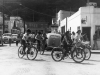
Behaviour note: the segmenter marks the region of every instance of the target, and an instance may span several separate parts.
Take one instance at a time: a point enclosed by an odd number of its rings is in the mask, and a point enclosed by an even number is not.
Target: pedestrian
[[[93,46],[93,50],[97,50],[96,49],[98,50],[97,38],[97,32],[96,30],[94,36],[93,34],[93,39],[94,43]]]
[[[16,46],[18,46],[19,41],[20,37],[20,33],[19,35],[18,33],[16,41]]]
[[[9,41],[9,46],[11,46],[12,41],[11,36],[10,34]]]

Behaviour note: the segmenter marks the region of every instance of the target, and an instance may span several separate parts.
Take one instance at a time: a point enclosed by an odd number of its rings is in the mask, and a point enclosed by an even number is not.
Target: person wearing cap
[[[32,34],[31,35],[31,31],[32,30],[28,29],[25,34],[24,34],[22,38],[22,42],[24,53],[25,53],[26,46],[26,42],[31,40]]]

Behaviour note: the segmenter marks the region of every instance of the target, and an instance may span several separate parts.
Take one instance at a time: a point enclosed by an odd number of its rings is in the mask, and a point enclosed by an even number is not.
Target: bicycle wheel
[[[88,60],[90,59],[91,55],[91,50],[87,48],[84,49],[86,50],[84,50],[86,55],[85,59]]]
[[[18,56],[19,58],[23,58],[24,54],[25,55],[23,50],[23,46],[20,46],[18,50]]]
[[[38,51],[37,51],[36,47],[32,46],[34,47],[31,47],[31,48],[27,50],[27,58],[30,60],[34,60],[37,56]]]
[[[84,61],[86,56],[85,53],[86,52],[82,49],[78,48],[74,50],[73,50],[71,54],[72,58],[76,63],[80,63]]]
[[[63,58],[63,53],[62,49],[58,48],[53,48],[52,53],[51,51],[51,55],[54,61],[58,61],[57,62],[62,60],[63,59],[62,56]]]

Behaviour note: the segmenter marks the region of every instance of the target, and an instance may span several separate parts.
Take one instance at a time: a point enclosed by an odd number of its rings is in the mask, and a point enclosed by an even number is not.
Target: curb
[[[91,50],[91,53],[94,54],[100,54],[100,50]]]

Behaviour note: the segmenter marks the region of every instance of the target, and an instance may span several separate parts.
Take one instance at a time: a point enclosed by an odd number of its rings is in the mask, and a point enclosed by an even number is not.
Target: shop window
[[[98,39],[100,39],[100,26],[96,26],[97,36]]]
[[[80,30],[80,26],[79,27],[78,25],[77,30]]]

